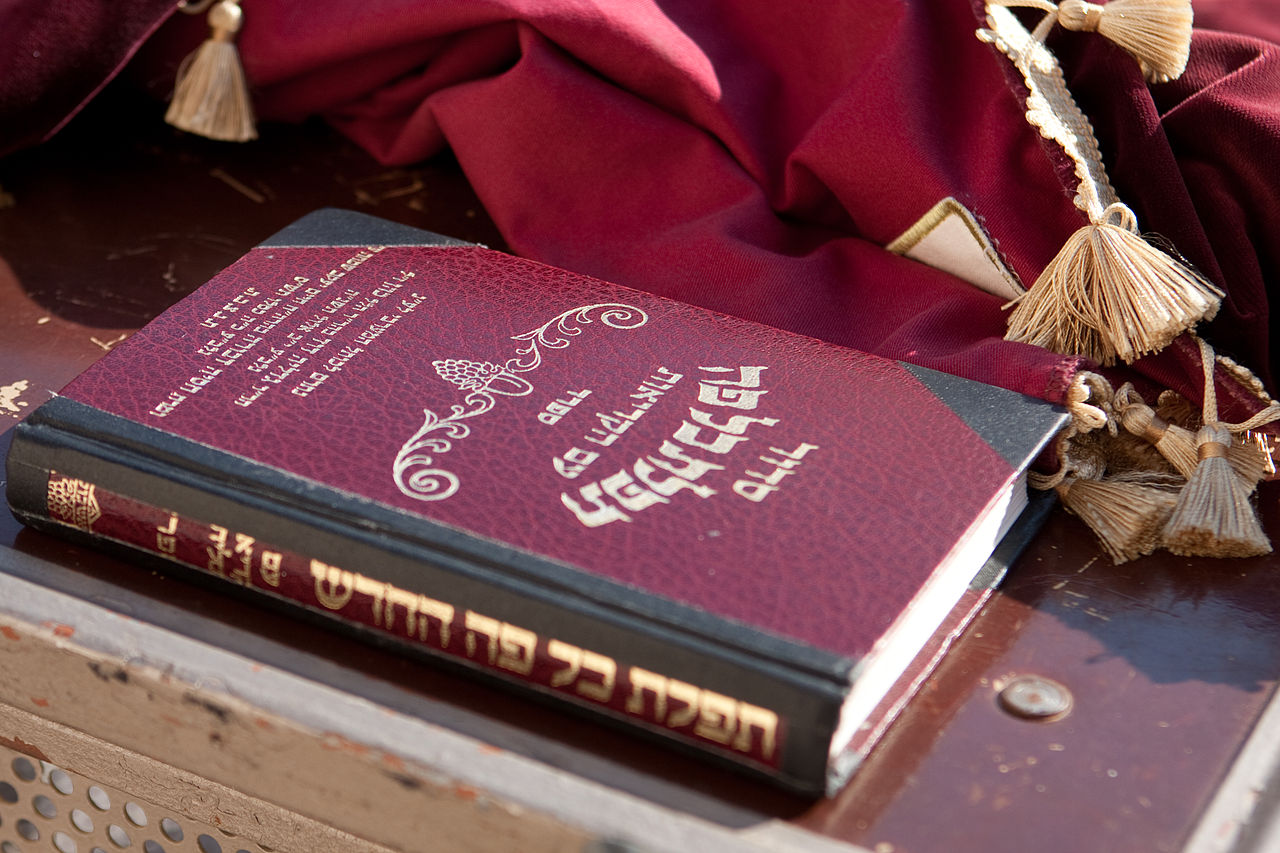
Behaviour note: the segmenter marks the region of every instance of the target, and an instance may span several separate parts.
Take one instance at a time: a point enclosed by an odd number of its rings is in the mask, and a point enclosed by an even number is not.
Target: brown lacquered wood
[[[1178,851],[1274,690],[1280,670],[1280,558],[1212,562],[1164,554],[1114,567],[1077,521],[1058,509],[1027,555],[847,790],[830,801],[810,803],[492,688],[299,624],[284,630],[254,607],[24,530],[0,512],[0,546],[37,555],[74,571],[306,649],[324,648],[331,659],[449,703],[456,727],[484,717],[510,722],[564,749],[538,747],[536,758],[555,764],[576,750],[592,752],[628,767],[625,778],[594,769],[594,783],[724,823],[775,819],[881,851]],[[0,387],[25,380],[18,413],[0,411],[1,432],[127,334],[287,222],[319,206],[345,206],[492,246],[501,243],[455,164],[446,159],[404,169],[383,168],[324,126],[263,127],[261,142],[241,147],[209,143],[179,134],[160,123],[160,107],[114,92],[51,143],[0,162]],[[1026,674],[1049,677],[1070,689],[1074,706],[1064,718],[1044,723],[1017,718],[1001,708],[996,695],[1009,678]],[[1280,487],[1270,483],[1261,494],[1268,529],[1280,533]],[[123,112],[136,134],[102,132]],[[497,746],[520,751],[519,738]]]
[[[1116,567],[1098,554],[1082,524],[1059,510],[998,595],[853,786],[835,801],[817,806],[803,821],[868,845],[890,840],[897,850],[935,850],[962,836],[966,849],[1063,851],[1088,850],[1176,850],[1186,837],[1272,692],[1280,665],[1280,600],[1275,589],[1276,558],[1235,561],[1192,560],[1163,554]],[[1047,676],[1068,686],[1076,700],[1069,716],[1045,723],[1016,719],[1000,708],[995,697],[1002,682],[1023,672]],[[1275,485],[1263,492],[1269,529],[1280,529]]]

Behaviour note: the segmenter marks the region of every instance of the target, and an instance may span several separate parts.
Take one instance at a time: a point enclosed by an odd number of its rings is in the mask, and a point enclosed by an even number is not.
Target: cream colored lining
[[[952,274],[988,292],[1005,299],[1016,299],[1026,290],[1017,277],[1003,262],[993,242],[984,231],[974,215],[954,198],[948,197],[941,200],[910,228],[886,247],[890,251]]]

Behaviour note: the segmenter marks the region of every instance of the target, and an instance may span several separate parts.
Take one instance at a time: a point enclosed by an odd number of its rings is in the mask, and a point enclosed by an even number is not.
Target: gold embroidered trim
[[[1093,127],[1071,95],[1056,57],[1022,25],[1010,9],[990,4],[987,8],[989,29],[977,31],[979,39],[994,46],[1006,55],[1023,76],[1029,91],[1026,106],[1026,119],[1046,138],[1057,142],[1074,164],[1078,184],[1074,203],[1093,222],[1102,221],[1106,208],[1120,202],[1107,176]]]

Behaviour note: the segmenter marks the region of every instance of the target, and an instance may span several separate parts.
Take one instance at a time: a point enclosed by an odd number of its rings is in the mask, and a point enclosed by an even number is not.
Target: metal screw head
[[[1002,709],[1016,716],[1042,721],[1050,721],[1062,718],[1070,711],[1073,702],[1071,693],[1064,685],[1042,676],[1024,675],[1013,678],[1000,692],[998,698]]]
[[[645,853],[642,849],[629,840],[613,838],[600,838],[589,840],[582,849],[582,853]]]

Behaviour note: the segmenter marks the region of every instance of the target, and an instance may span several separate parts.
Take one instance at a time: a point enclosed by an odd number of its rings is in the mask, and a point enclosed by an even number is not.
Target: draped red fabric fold
[[[597,2],[587,0],[372,0],[368,2],[248,0],[240,45],[260,116],[284,121],[320,114],[385,163],[410,163],[450,148],[514,251],[540,260],[828,340],[1060,401],[1067,379],[1087,362],[1003,340],[1002,298],[882,248],[945,197],[954,197],[974,213],[1011,269],[1028,285],[1085,217],[1074,207],[1071,167],[1025,120],[1022,82],[1003,55],[974,36],[984,22],[981,4],[859,0],[817,8],[748,0]],[[1094,34],[1058,32],[1051,36],[1077,98],[1094,121],[1114,183],[1144,230],[1158,232],[1229,294],[1221,314],[1205,331],[1217,347],[1269,378],[1268,293],[1280,277],[1280,66],[1275,19],[1249,4],[1200,0],[1197,32],[1187,73],[1177,82],[1148,87],[1132,59]],[[1200,397],[1200,378],[1176,347],[1112,374]],[[173,66],[204,34],[184,20],[161,32],[157,55]],[[1243,402],[1222,412],[1230,420],[1251,407]]]

